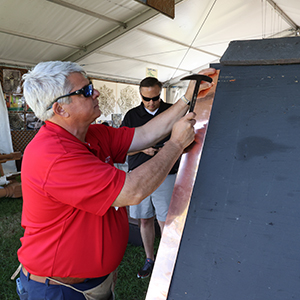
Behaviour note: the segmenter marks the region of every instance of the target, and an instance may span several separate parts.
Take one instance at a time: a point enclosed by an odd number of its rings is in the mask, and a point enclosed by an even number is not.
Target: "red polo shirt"
[[[75,277],[86,278],[98,277],[106,275],[117,268],[123,257],[128,239],[128,220],[125,208],[116,209],[111,206],[123,187],[126,174],[112,165],[116,163],[124,163],[135,129],[123,128],[116,129],[102,125],[91,125],[86,136],[87,143],[83,143],[71,134],[59,126],[47,121],[27,147],[24,154],[21,173],[22,179],[23,201],[22,225],[26,231],[21,239],[22,246],[18,251],[19,260],[30,273],[41,276]]]

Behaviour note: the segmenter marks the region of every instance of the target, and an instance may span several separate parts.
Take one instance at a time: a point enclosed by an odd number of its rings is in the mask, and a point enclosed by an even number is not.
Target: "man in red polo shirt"
[[[126,248],[128,236],[128,222],[125,206],[138,204],[161,184],[182,152],[194,140],[194,127],[195,121],[193,112],[186,115],[188,108],[186,99],[190,100],[193,92],[193,82],[188,88],[184,99],[180,100],[164,113],[141,127],[135,129],[124,127],[118,129],[101,125],[89,125],[101,115],[97,99],[99,92],[95,90],[80,66],[74,62],[42,62],[24,76],[24,95],[27,103],[35,113],[45,124],[27,147],[22,162],[22,176],[23,201],[22,224],[25,230],[24,235],[21,239],[22,246],[18,251],[18,258],[22,265],[20,277],[17,281],[17,290],[21,299],[98,299],[115,299],[111,290],[113,273],[121,261]],[[114,167],[114,163],[124,163],[127,153],[147,148],[169,134],[172,129],[171,138],[156,156],[128,174]],[[214,73],[212,68],[203,72],[208,75]]]

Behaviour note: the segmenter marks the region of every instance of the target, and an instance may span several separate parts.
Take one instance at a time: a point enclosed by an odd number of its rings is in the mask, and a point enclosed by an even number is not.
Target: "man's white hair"
[[[32,70],[22,76],[24,81],[23,86],[23,91],[26,102],[40,120],[44,121],[49,119],[54,115],[53,110],[49,108],[52,102],[58,97],[69,93],[72,88],[73,88],[67,77],[72,73],[77,72],[81,73],[85,76],[85,73],[82,67],[76,63],[72,62],[52,61],[42,62],[36,65]],[[70,103],[70,98],[68,97],[57,100],[62,103]]]

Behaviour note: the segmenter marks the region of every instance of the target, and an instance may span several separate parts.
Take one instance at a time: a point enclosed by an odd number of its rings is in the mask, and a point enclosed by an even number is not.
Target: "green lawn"
[[[10,279],[11,276],[19,265],[16,252],[20,245],[19,239],[23,234],[23,230],[20,224],[22,205],[22,199],[0,198],[0,260],[1,264],[0,275],[0,300],[19,300],[15,290],[15,282]],[[149,282],[149,278],[143,279],[138,279],[136,275],[140,267],[144,264],[145,256],[143,248],[128,244],[128,246],[122,262],[119,267],[118,272],[118,278],[115,291],[116,296],[116,300],[144,300],[146,295],[147,289]],[[157,237],[155,244],[155,248],[157,249],[159,241]]]
[[[23,229],[20,225],[22,204],[22,199],[0,198],[0,235],[1,239],[0,246],[0,259],[1,263],[0,274],[0,299],[7,300],[15,300],[19,299],[16,293],[15,288],[15,282],[10,279],[11,276],[19,265],[16,252],[21,245],[19,240],[23,233]]]

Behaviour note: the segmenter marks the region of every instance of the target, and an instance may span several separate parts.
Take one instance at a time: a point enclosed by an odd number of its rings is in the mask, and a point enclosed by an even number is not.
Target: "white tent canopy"
[[[300,13],[300,0],[175,0],[175,18],[172,19],[134,0],[1,0],[0,19],[0,65],[5,66],[14,66],[30,68],[41,61],[54,60],[71,60],[83,65],[88,74],[95,78],[131,83],[138,83],[146,74],[146,68],[152,68],[158,71],[158,79],[167,85],[178,82],[178,79],[189,73],[197,71],[212,62],[218,62],[230,41],[299,35]]]

